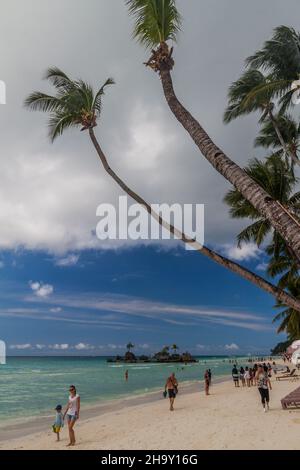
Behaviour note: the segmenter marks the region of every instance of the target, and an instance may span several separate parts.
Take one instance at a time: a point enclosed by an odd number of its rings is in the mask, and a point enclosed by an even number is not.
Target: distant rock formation
[[[142,355],[138,357],[132,352],[128,349],[124,356],[117,356],[114,358],[108,360],[108,362],[115,362],[134,363],[138,362],[157,363],[193,363],[198,362],[189,352],[185,352],[181,354],[176,353],[170,354],[169,350],[171,349],[167,346],[160,351],[156,353],[151,357],[151,356]],[[172,348],[175,352],[179,348]]]

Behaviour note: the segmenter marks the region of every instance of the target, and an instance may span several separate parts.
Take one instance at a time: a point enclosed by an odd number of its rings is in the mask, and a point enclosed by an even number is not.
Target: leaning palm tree
[[[241,169],[238,165],[225,155],[222,150],[218,148],[200,124],[180,102],[175,93],[171,75],[171,71],[174,67],[173,48],[169,46],[170,41],[176,41],[178,33],[181,27],[181,17],[177,9],[175,0],[126,0],[130,13],[135,17],[134,36],[145,48],[152,48],[152,54],[146,65],[152,69],[160,75],[164,93],[166,100],[173,114],[189,134],[205,158],[211,163],[213,167],[238,189],[263,216],[267,218],[273,226],[293,249],[300,262],[300,224]]]
[[[272,155],[264,161],[253,159],[245,170],[249,176],[259,184],[275,199],[297,217],[300,217],[300,192],[293,192],[298,181],[282,159],[277,155]],[[230,207],[230,215],[234,218],[244,218],[253,220],[253,223],[241,231],[237,236],[238,244],[253,241],[259,246],[271,235],[272,237],[272,248],[269,249],[269,253],[276,261],[276,257],[283,254],[289,258],[290,266],[295,266],[295,256],[291,248],[284,242],[282,238],[273,228],[267,219],[262,216],[237,190],[230,190],[226,195],[224,200]],[[299,264],[296,260],[296,264],[299,269]],[[274,275],[279,273],[274,271]],[[277,263],[277,270],[279,264]]]
[[[230,86],[228,94],[228,105],[224,114],[224,122],[229,123],[233,120],[241,116],[246,115],[257,111],[261,114],[259,122],[270,128],[271,127],[270,131],[275,137],[277,145],[281,147],[286,157],[290,156],[292,165],[296,164],[300,165],[300,163],[292,148],[288,145],[288,141],[285,139],[286,135],[283,135],[284,129],[283,127],[285,116],[279,115],[278,117],[274,115],[274,110],[275,106],[272,100],[274,93],[272,79],[264,75],[261,71],[254,69],[250,69],[243,73],[241,77]],[[271,83],[271,89],[268,87]]]
[[[57,68],[52,68],[47,71],[45,78],[50,80],[56,91],[54,96],[38,92],[32,93],[25,101],[25,105],[32,110],[44,111],[50,114],[49,125],[50,137],[52,141],[64,133],[64,131],[72,127],[79,128],[83,131],[87,131],[104,169],[125,193],[144,207],[147,212],[161,225],[177,238],[187,244],[192,245],[193,249],[251,282],[274,296],[287,305],[300,311],[300,301],[294,299],[283,290],[278,288],[259,276],[217,253],[209,248],[200,244],[164,220],[152,209],[151,205],[128,186],[111,168],[94,132],[100,117],[102,108],[102,98],[106,87],[114,83],[112,79],[108,79],[100,89],[95,93],[90,85],[81,80],[72,80],[62,71]]]

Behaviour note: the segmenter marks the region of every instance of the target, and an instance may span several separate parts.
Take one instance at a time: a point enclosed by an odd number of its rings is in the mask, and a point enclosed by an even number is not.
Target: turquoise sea
[[[92,405],[114,399],[141,394],[151,391],[163,389],[166,378],[171,372],[175,372],[179,382],[191,382],[202,380],[205,369],[211,368],[213,377],[230,376],[232,367],[228,357],[201,357],[197,363],[184,366],[167,364],[138,364],[124,365],[108,363],[107,358],[101,357],[7,357],[7,365],[0,367],[0,426],[5,426],[8,420],[13,420],[45,415],[46,416],[52,415],[54,407],[58,404],[65,406],[68,396],[68,389],[70,384],[75,384],[81,397],[83,406]],[[129,380],[125,383],[124,376],[126,368],[129,370]],[[239,364],[246,365],[247,358],[238,358]]]

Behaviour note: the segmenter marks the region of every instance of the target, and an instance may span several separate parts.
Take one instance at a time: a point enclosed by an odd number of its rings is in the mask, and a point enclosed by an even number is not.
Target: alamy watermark
[[[5,365],[6,363],[6,346],[5,342],[0,340],[0,365]]]
[[[96,228],[96,235],[99,240],[159,240],[182,239],[186,242],[186,249],[201,249],[204,243],[204,204],[186,204],[182,205],[177,203],[170,205],[166,203],[160,204],[151,204],[151,216],[144,206],[140,204],[134,204],[128,205],[128,196],[121,196],[117,207],[111,204],[105,203],[100,204],[97,209],[96,214],[100,219]]]
[[[0,80],[0,104],[4,104],[5,106],[6,102],[6,85],[4,81]]]

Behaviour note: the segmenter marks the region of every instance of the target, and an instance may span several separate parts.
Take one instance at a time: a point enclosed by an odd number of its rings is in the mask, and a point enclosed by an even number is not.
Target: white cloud
[[[47,349],[47,346],[43,344],[36,344],[36,349],[41,350],[45,349],[46,347]]]
[[[65,350],[69,349],[69,344],[55,344],[53,345],[48,345],[49,349],[58,350]]]
[[[26,344],[22,344],[10,345],[10,349],[15,350],[25,350],[32,349],[32,345],[28,343]]]
[[[230,343],[232,344],[226,344],[225,346],[225,350],[232,351],[236,351],[240,349],[238,345],[234,343]]]
[[[261,263],[256,266],[256,270],[265,272],[268,267],[268,264],[264,262]]]
[[[56,317],[55,320],[82,323],[87,322],[110,327],[130,328],[130,323],[126,323],[126,318],[120,318],[120,314],[124,314],[128,316],[155,319],[161,322],[177,325],[188,326],[199,326],[204,321],[208,323],[212,323],[258,331],[275,330],[266,319],[260,315],[243,311],[238,311],[234,309],[215,309],[194,305],[180,305],[168,303],[151,301],[147,299],[130,297],[125,295],[110,295],[106,294],[100,295],[88,293],[83,293],[79,295],[65,296],[54,296],[47,299],[47,303],[59,304],[64,308],[78,309],[78,312],[84,311],[85,315],[85,319],[80,319],[72,315],[72,318]],[[87,319],[88,310],[90,314],[94,315],[96,311],[105,312],[106,315],[92,320]],[[37,297],[28,297],[26,300],[30,302],[40,302],[45,300]],[[109,318],[106,312],[110,312]],[[111,317],[111,315],[116,315],[116,317]],[[42,319],[41,314],[38,318]]]
[[[55,308],[51,308],[50,311],[52,313],[58,313],[62,312],[62,308],[61,307],[57,307]]]
[[[145,343],[146,344],[139,344],[137,347],[137,349],[147,350],[151,348],[150,347],[149,344]]]
[[[230,258],[230,259],[238,261],[248,261],[252,259],[257,259],[262,253],[262,251],[258,248],[256,244],[252,243],[243,243],[240,248],[237,246],[229,245],[225,245],[222,250],[224,254]]]
[[[70,254],[66,256],[66,257],[58,259],[55,262],[56,265],[60,267],[68,267],[75,266],[78,262],[80,257],[79,255],[71,254]]]
[[[40,282],[34,282],[30,281],[29,284],[32,290],[36,296],[42,298],[46,298],[50,296],[54,291],[54,289],[52,285],[48,284],[44,284]]]
[[[95,349],[95,347],[89,344],[82,343],[78,343],[80,344],[75,345],[75,349],[79,351],[84,350],[91,350]]]
[[[124,350],[126,346],[127,345],[119,345],[110,343],[110,344],[107,345],[107,348],[113,350]]]

